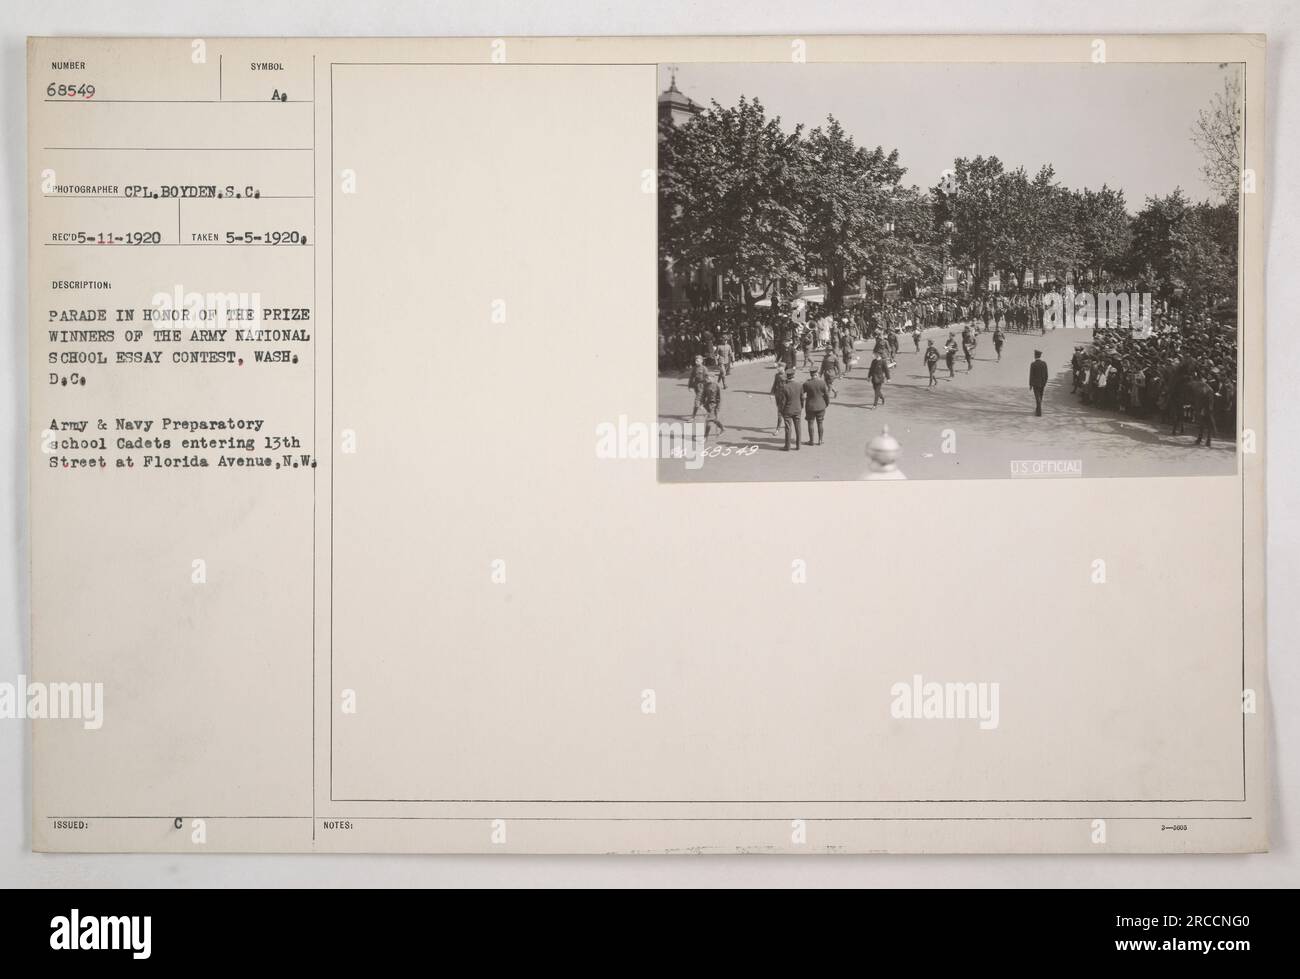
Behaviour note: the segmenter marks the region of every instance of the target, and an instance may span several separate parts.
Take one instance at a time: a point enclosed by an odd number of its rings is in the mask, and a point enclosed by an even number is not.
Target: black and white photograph
[[[0,258],[9,355],[0,359],[7,543],[0,566],[0,888],[24,891],[0,931],[14,962],[82,968],[284,963],[308,973],[410,958],[405,890],[859,890],[888,945],[927,964],[1200,961],[1232,966],[1286,947],[1281,893],[1300,884],[1300,616],[1286,596],[1300,568],[1300,511],[1289,500],[1300,465],[1298,201],[1300,3],[1288,0],[734,2],[317,0],[11,0],[0,8],[8,182]]]
[[[1250,431],[1239,432],[1239,253],[1240,195],[1254,192],[1254,175],[1242,167],[1244,65],[1233,63],[1106,63],[1103,44],[1085,64],[661,64],[658,101],[658,472],[660,481],[758,481],[1236,475],[1238,451],[1252,452]]]

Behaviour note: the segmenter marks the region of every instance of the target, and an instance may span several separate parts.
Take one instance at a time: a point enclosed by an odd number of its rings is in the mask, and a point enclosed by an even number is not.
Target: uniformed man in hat
[[[817,367],[809,368],[809,377],[802,385],[803,402],[807,427],[807,440],[809,445],[822,445],[824,420],[831,395],[826,381],[818,375]],[[814,424],[816,428],[816,440],[814,443]]]
[[[722,370],[718,369],[715,373],[706,376],[702,392],[702,402],[706,412],[704,436],[706,440],[715,426],[719,435],[726,430],[720,419],[721,389],[725,383]]]
[[[785,371],[785,380],[777,395],[778,405],[785,436],[785,452],[790,450],[792,431],[794,438],[794,448],[798,452],[801,442],[801,428],[800,417],[803,407],[803,386],[795,377],[795,369],[791,367]]]
[[[694,403],[692,413],[692,420],[698,415],[702,402],[704,385],[709,372],[704,363],[704,356],[696,354],[688,382],[688,389],[694,391]]]
[[[936,369],[939,358],[939,354],[933,339],[929,339],[927,348],[924,355],[924,361],[927,367],[929,379],[928,388],[937,387]]]
[[[826,383],[832,396],[837,393],[834,384],[840,372],[840,363],[835,354],[833,347],[828,346],[824,355],[821,365],[821,377]]]
[[[868,375],[874,390],[873,408],[884,403],[883,386],[884,382],[890,378],[889,364],[881,354],[875,354],[868,370]]]
[[[1042,351],[1035,349],[1034,354],[1034,359],[1030,366],[1029,379],[1029,386],[1034,395],[1036,404],[1035,416],[1042,416],[1042,398],[1048,379],[1048,370],[1046,362],[1042,360]]]

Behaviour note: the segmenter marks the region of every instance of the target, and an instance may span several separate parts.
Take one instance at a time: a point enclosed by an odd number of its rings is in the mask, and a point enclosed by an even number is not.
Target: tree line
[[[802,124],[787,132],[757,99],[741,98],[735,106],[712,105],[682,125],[661,122],[659,152],[659,240],[662,268],[675,274],[702,267],[734,284],[748,307],[766,298],[791,298],[802,283],[824,286],[828,305],[837,309],[864,277],[873,296],[887,284],[914,287],[939,284],[948,266],[969,272],[972,291],[981,292],[995,273],[1002,283],[1025,282],[1028,271],[1057,282],[1096,283],[1119,280],[1138,282],[1160,298],[1180,297],[1203,305],[1236,300],[1239,98],[1231,81],[1193,127],[1192,137],[1206,157],[1205,174],[1220,200],[1193,202],[1180,188],[1146,200],[1141,210],[1131,215],[1122,189],[1071,189],[1061,184],[1050,165],[1031,174],[1022,167],[1009,168],[996,156],[959,157],[931,188],[906,185],[898,151],[859,146],[834,117],[807,132]]]

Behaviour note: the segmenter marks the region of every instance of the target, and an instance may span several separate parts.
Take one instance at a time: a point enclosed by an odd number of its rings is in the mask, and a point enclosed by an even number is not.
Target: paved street
[[[1194,445],[1195,432],[1173,438],[1164,424],[1085,406],[1070,391],[1069,359],[1075,344],[1091,342],[1091,330],[1056,330],[1045,336],[1007,333],[1001,364],[996,359],[991,333],[981,334],[970,373],[959,349],[955,364],[956,377],[950,379],[941,358],[938,369],[939,387],[928,390],[926,369],[909,336],[903,336],[898,362],[884,388],[886,404],[872,408],[873,392],[865,373],[871,350],[860,340],[852,373],[836,382],[837,395],[825,417],[825,444],[786,453],[783,436],[775,433],[776,407],[770,392],[775,368],[771,359],[736,364],[722,396],[721,417],[727,432],[709,439],[710,446],[732,447],[731,454],[708,457],[700,469],[690,470],[678,459],[660,460],[660,479],[670,481],[859,479],[867,470],[866,443],[886,425],[903,448],[898,467],[910,478],[1009,478],[1014,460],[1079,460],[1083,476],[1152,476],[1235,475],[1235,444],[1226,438],[1208,449]],[[690,422],[693,397],[684,375],[659,377],[660,422]],[[1035,348],[1042,349],[1050,371],[1042,418],[1034,416],[1034,398],[1028,387],[1028,372]],[[941,348],[948,328],[927,330],[920,349],[931,337]],[[946,429],[954,434],[956,452],[943,452]],[[736,454],[735,448],[758,447],[752,454]],[[809,376],[805,367],[795,374],[801,382]]]

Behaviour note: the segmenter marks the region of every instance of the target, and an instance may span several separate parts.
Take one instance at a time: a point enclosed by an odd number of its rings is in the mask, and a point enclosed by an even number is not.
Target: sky
[[[902,183],[931,188],[957,156],[997,155],[1010,170],[1020,165],[1032,174],[1043,164],[1054,165],[1058,180],[1072,189],[1123,188],[1130,213],[1140,210],[1149,195],[1165,195],[1179,185],[1193,201],[1213,198],[1200,172],[1202,156],[1189,137],[1199,111],[1208,106],[1236,65],[1222,67],[1215,63],[1165,64],[747,64],[683,64],[676,66],[677,88],[699,103],[733,105],[742,94],[756,98],[788,129],[801,122],[811,129],[832,113],[861,146],[899,149],[900,163],[908,169]],[[660,65],[660,91],[668,87],[671,68]]]

